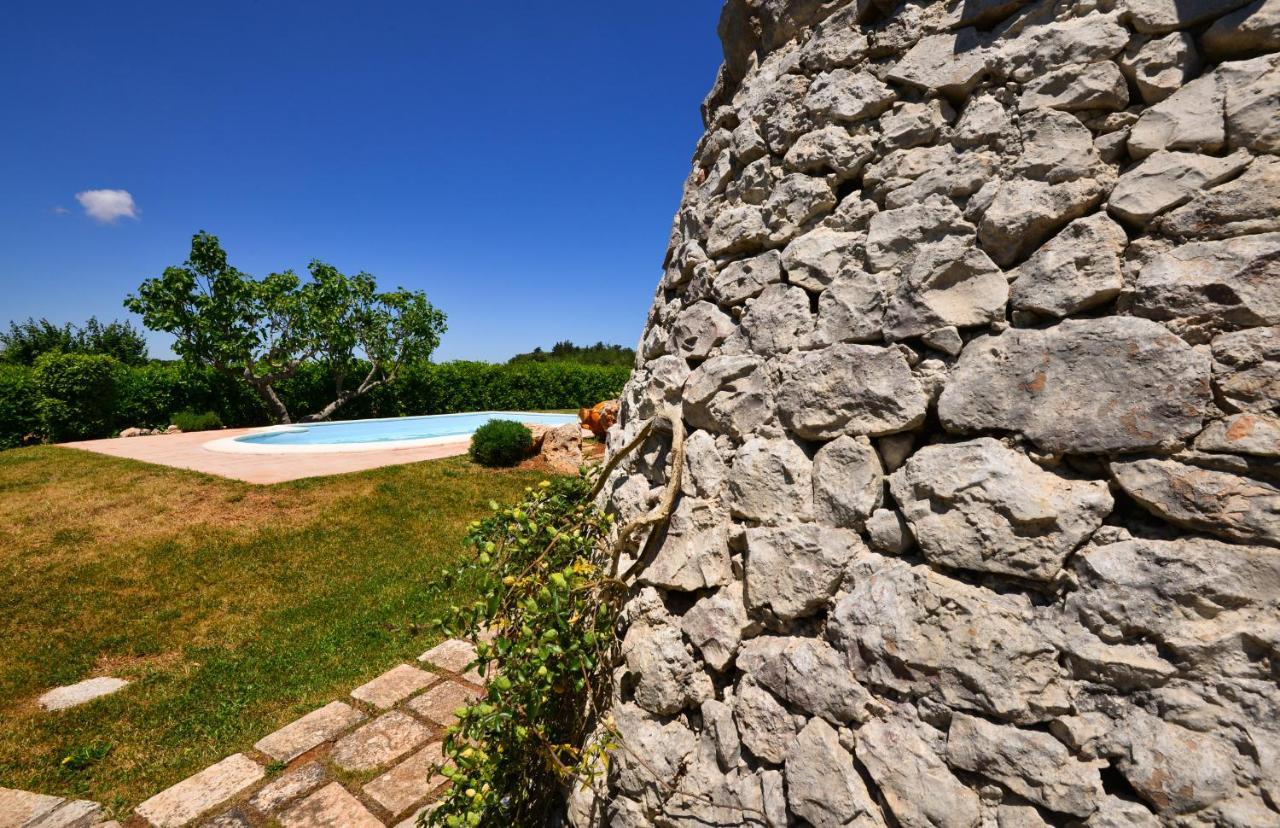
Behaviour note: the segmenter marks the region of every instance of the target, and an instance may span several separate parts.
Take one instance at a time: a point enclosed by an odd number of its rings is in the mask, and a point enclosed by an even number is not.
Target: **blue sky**
[[[63,322],[127,317],[120,300],[141,281],[184,259],[195,230],[219,234],[235,265],[257,276],[323,259],[348,272],[368,270],[384,285],[422,289],[451,319],[438,358],[498,359],[561,339],[636,344],[657,281],[671,220],[700,128],[698,108],[720,62],[715,30],[720,0],[647,0],[643,2],[322,2],[219,2],[191,11],[188,3],[19,3],[7,8],[0,43],[0,324],[33,315]],[[75,196],[98,189],[128,191],[136,216],[124,196]],[[150,333],[153,355],[169,356],[166,338]]]

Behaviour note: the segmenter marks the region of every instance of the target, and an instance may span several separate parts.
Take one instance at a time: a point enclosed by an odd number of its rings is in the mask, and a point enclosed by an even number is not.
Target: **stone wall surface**
[[[573,797],[571,819],[617,826],[1280,826],[1280,0],[976,0],[892,3],[873,0],[728,0],[720,25],[725,50],[633,376],[609,444],[616,451],[653,415],[677,406],[688,428],[681,494],[668,526],[633,555],[653,558],[629,606],[612,718],[620,738],[604,787]],[[656,436],[622,465],[605,494],[622,521],[651,508],[668,477],[669,437]]]

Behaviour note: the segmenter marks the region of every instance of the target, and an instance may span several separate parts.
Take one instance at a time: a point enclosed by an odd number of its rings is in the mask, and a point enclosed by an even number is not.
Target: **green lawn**
[[[95,799],[122,816],[141,800],[230,753],[250,747],[258,738],[436,643],[421,626],[441,610],[427,599],[427,586],[442,567],[460,555],[466,524],[486,511],[490,498],[505,502],[546,475],[532,471],[488,471],[462,457],[264,487],[55,447],[0,452],[0,786]],[[59,713],[39,711],[33,700],[49,688],[106,673],[136,682],[115,696]]]

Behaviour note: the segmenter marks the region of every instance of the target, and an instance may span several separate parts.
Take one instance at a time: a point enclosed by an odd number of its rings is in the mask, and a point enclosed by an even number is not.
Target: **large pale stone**
[[[1134,451],[1198,434],[1209,398],[1209,359],[1163,328],[1147,320],[1113,317],[1093,320],[1067,320],[1048,330],[1010,330],[998,336],[980,338],[967,345],[938,404],[939,419],[949,431],[964,433],[988,429],[1019,431],[1049,451],[1081,453]]]
[[[1012,171],[1018,178],[1056,184],[1083,179],[1100,178],[1110,174],[1110,170],[1103,164],[1092,134],[1074,114],[1039,107],[1023,113],[1018,125],[1021,139],[1021,152],[1013,166]]]
[[[1082,216],[1098,203],[1104,193],[1101,185],[1094,179],[1080,179],[1054,184],[1039,180],[1019,178],[999,184],[978,228],[978,238],[986,252],[1001,266],[1009,266],[1033,251],[1039,244],[1072,220]]]
[[[930,35],[923,38],[905,54],[889,72],[887,76],[892,81],[904,83],[926,90],[934,90],[948,94],[963,95],[971,91],[988,69],[992,58],[988,50],[981,44],[979,34],[972,28],[965,28],[953,33]]]
[[[1201,44],[1208,55],[1218,60],[1280,50],[1280,3],[1275,0],[1256,0],[1249,4],[1216,20],[1201,37]]]
[[[738,668],[764,687],[796,708],[825,719],[834,725],[866,721],[869,715],[868,710],[878,705],[870,694],[854,677],[844,656],[820,638],[763,636],[751,639],[743,645],[737,661]]]
[[[828,620],[827,634],[836,646],[844,651],[857,677],[869,687],[883,686],[899,693],[926,695],[945,705],[1014,721],[1040,721],[1066,709],[1067,701],[1055,650],[1049,640],[1026,622],[1031,609],[1027,598],[974,587],[901,560],[873,557],[853,563],[848,591],[838,595]]]
[[[1129,153],[1138,159],[1160,150],[1187,150],[1199,152],[1216,152],[1227,142],[1223,114],[1226,99],[1215,76],[1205,75],[1190,82],[1159,103],[1144,111],[1130,132],[1128,144]]]
[[[788,803],[791,811],[815,828],[840,828],[844,826],[882,824],[879,810],[854,766],[853,757],[841,745],[836,731],[819,717],[808,723],[797,737],[785,765]]]
[[[401,664],[351,692],[352,698],[362,701],[381,709],[389,709],[410,696],[432,684],[438,677],[406,664]]]
[[[255,743],[254,748],[276,760],[287,762],[322,743],[334,738],[366,718],[364,713],[340,701],[335,701],[296,720]]]
[[[392,711],[377,718],[336,742],[330,755],[331,760],[341,769],[354,772],[371,770],[392,763],[426,741],[430,735],[430,730],[407,714],[399,711]]]
[[[792,241],[783,252],[782,262],[789,283],[813,292],[821,292],[842,273],[859,270],[859,250],[865,242],[865,234],[836,231],[824,228],[819,228]]]
[[[746,530],[746,599],[748,608],[752,613],[767,615],[782,622],[814,614],[825,607],[838,588],[848,562],[865,549],[857,533],[811,524],[750,528]]]
[[[1028,110],[1040,107],[1047,107],[1064,111],[1093,110],[1122,110],[1129,104],[1128,88],[1119,68],[1114,62],[1105,61],[1084,65],[1069,65],[1036,78],[1025,87],[1019,102],[1020,109]]]
[[[1280,417],[1266,414],[1237,414],[1212,423],[1196,438],[1195,448],[1205,451],[1256,455],[1267,457],[1280,457]]]
[[[1191,34],[1183,32],[1174,32],[1162,37],[1157,37],[1145,42],[1134,41],[1126,51],[1120,62],[1121,68],[1134,83],[1147,104],[1156,104],[1176,91],[1200,70],[1200,63]]]
[[[769,286],[755,299],[750,301],[741,321],[741,329],[752,351],[758,354],[766,356],[803,347],[809,343],[814,327],[814,318],[811,312],[809,295],[801,287],[779,284]]]
[[[782,281],[781,256],[778,251],[769,251],[758,256],[733,262],[720,268],[713,284],[713,292],[717,301],[723,306],[734,306],[758,295],[769,285]]]
[[[947,761],[954,767],[977,773],[999,782],[1017,794],[1052,811],[1086,818],[1096,810],[1104,792],[1097,764],[1083,762],[1071,755],[1063,744],[1049,734],[994,724],[972,716],[958,714],[952,717],[947,742]]]
[[[1124,4],[1132,24],[1139,32],[1158,33],[1188,28],[1207,21],[1240,7],[1246,0],[1125,0]]]
[[[129,684],[127,680],[111,677],[95,677],[70,685],[55,688],[41,695],[37,700],[37,704],[45,710],[56,711],[78,706],[119,691]]]
[[[742,445],[737,452],[729,475],[728,504],[733,515],[748,520],[764,523],[810,518],[813,513],[812,461],[796,443],[787,439],[752,438]]]
[[[1121,772],[1138,793],[1161,813],[1171,815],[1199,810],[1226,797],[1236,789],[1233,758],[1238,752],[1224,741],[1211,734],[1201,734],[1161,720],[1135,707],[1125,720],[1121,731],[1126,750],[1117,764]]]
[[[1026,457],[987,437],[965,443],[926,446],[914,454],[890,479],[891,489],[925,557],[931,562],[953,568],[1007,574],[1038,580],[1051,580],[1058,574],[1067,556],[1084,542],[1109,514],[1114,503],[1105,481],[1071,480],[1039,468]]]
[[[828,212],[837,205],[837,200],[830,183],[825,179],[803,174],[792,174],[785,176],[770,195],[764,206],[772,239],[781,242],[792,238],[810,221]]]
[[[811,174],[833,173],[843,180],[857,175],[873,154],[872,141],[865,135],[855,134],[843,126],[830,125],[801,136],[789,149],[784,160],[789,168]]]
[[[1218,158],[1191,153],[1159,151],[1149,156],[1136,166],[1120,176],[1108,199],[1107,210],[1118,218],[1136,227],[1142,227],[1159,214],[1185,203],[1200,191],[1216,185],[1239,172],[1249,164],[1251,158],[1247,152],[1237,152],[1226,158]]]
[[[692,732],[677,719],[659,721],[633,703],[620,703],[611,711],[618,737],[627,748],[614,753],[617,789],[625,794],[640,795],[653,783],[655,775],[660,779],[674,778],[680,772],[694,748],[695,738]]]
[[[276,813],[285,804],[319,787],[329,778],[323,765],[318,762],[310,762],[302,766],[286,772],[258,790],[248,801],[248,805],[262,814],[269,815]]]
[[[1265,327],[1223,334],[1213,340],[1213,384],[1218,397],[1229,410],[1245,412],[1264,413],[1276,410],[1280,405],[1280,327]]]
[[[942,127],[950,122],[955,116],[951,107],[939,98],[919,103],[903,102],[896,104],[893,110],[880,117],[881,136],[880,141],[882,145],[891,149],[907,148],[931,143],[937,136]]]
[[[707,252],[713,256],[719,256],[762,249],[769,236],[762,208],[749,205],[740,205],[724,209],[716,216],[707,240]]]
[[[467,670],[476,659],[477,654],[473,645],[460,639],[449,639],[437,645],[419,656],[418,661],[455,673],[462,674]]]
[[[234,754],[148,799],[134,810],[137,815],[156,828],[176,828],[187,825],[233,797],[245,791],[265,776],[265,768],[243,754]]]
[[[815,516],[817,520],[835,526],[860,530],[868,517],[883,501],[883,469],[878,454],[866,436],[851,437],[843,436],[825,445],[815,454],[813,471]]]
[[[804,439],[829,439],[845,434],[883,435],[911,429],[923,422],[928,398],[901,352],[895,349],[853,344],[836,344],[819,350],[786,354],[776,363],[777,410],[782,423]]]
[[[1242,326],[1280,325],[1280,233],[1266,233],[1231,240],[1191,242],[1156,256],[1141,269],[1134,290],[1134,314],[1158,320],[1184,319],[1205,320]]]
[[[1280,153],[1280,53],[1249,60],[1222,64],[1216,72],[1225,95],[1226,136],[1229,149],[1246,148],[1257,153]]]
[[[1280,202],[1280,158],[1265,156],[1255,159],[1239,177],[1206,191],[1199,192],[1187,203],[1160,217],[1154,224],[1155,229],[1166,235],[1184,238],[1219,239],[1280,230],[1280,211],[1275,210],[1275,205]]]
[[[1112,463],[1111,468],[1114,477],[1127,494],[1147,509],[1165,520],[1177,525],[1240,541],[1280,545],[1280,489],[1265,482],[1225,472],[1188,465],[1171,459],[1146,458]]]
[[[1022,15],[1016,15],[997,28],[993,56],[993,69],[1023,84],[1065,65],[1093,63],[1114,58],[1129,41],[1129,31],[1120,23],[1118,14],[1096,12],[1081,16],[1065,15],[1059,18],[1044,14],[1052,9],[1046,4],[1034,4]]]
[[[902,828],[972,828],[979,823],[981,814],[977,795],[962,784],[939,757],[940,739],[926,737],[929,728],[898,718],[880,718],[870,721],[857,731],[856,755],[878,787],[890,812]]]
[[[772,694],[749,679],[744,679],[739,685],[734,700],[734,719],[741,737],[742,744],[757,758],[773,764],[781,764],[786,760],[795,739],[797,727],[792,716]]]
[[[438,684],[408,703],[407,708],[416,714],[440,726],[450,726],[458,721],[457,713],[458,709],[474,702],[482,695],[480,690],[455,681],[448,680]]]
[[[285,828],[338,828],[382,828],[383,823],[375,817],[351,794],[337,782],[333,782],[308,797],[280,816],[280,824]]]
[[[981,94],[971,99],[965,108],[956,126],[952,141],[955,146],[962,148],[998,144],[1014,131],[1008,114],[1000,102],[990,94]]]
[[[660,715],[671,715],[689,707],[696,707],[715,694],[710,678],[701,671],[682,640],[680,629],[672,624],[648,620],[641,620],[631,625],[622,641],[621,650],[628,671],[636,677],[634,700],[641,708]]]
[[[1014,308],[1053,317],[1064,317],[1105,303],[1117,297],[1124,284],[1120,258],[1128,241],[1123,229],[1104,214],[1099,213],[1072,222],[1009,274],[1013,281],[1010,290],[1010,300]]]
[[[677,318],[672,328],[672,346],[676,354],[687,359],[704,359],[736,328],[733,321],[715,305],[706,301],[699,301],[684,310]]]
[[[739,438],[753,432],[773,417],[774,400],[768,374],[762,361],[752,356],[717,356],[706,361],[690,374],[683,388],[684,415],[693,426],[717,433],[726,433]]]
[[[934,244],[921,246],[900,276],[886,280],[887,303],[884,318],[885,337],[893,340],[917,337],[942,327],[953,326],[959,328],[984,326],[1003,318],[1010,287],[1004,273],[970,239],[954,236]]]
[[[819,345],[843,342],[871,342],[881,340],[884,310],[883,284],[880,276],[857,269],[839,272],[818,298],[818,313],[814,335],[815,343]]]
[[[441,742],[433,742],[391,769],[363,786],[363,792],[371,799],[390,813],[395,818],[409,811],[431,792],[448,780],[437,771],[444,761]]]
[[[653,559],[641,574],[639,581],[672,590],[690,592],[727,584],[732,579],[727,534],[729,522],[727,511],[721,503],[685,497],[681,499],[669,520],[665,538]]]
[[[894,90],[869,73],[846,69],[837,69],[816,76],[806,98],[806,105],[818,116],[844,122],[851,122],[878,115],[889,107],[896,97]]]
[[[699,599],[681,618],[681,629],[697,649],[707,665],[717,670],[723,670],[732,663],[743,636],[753,625],[747,614],[742,583],[735,582]]]
[[[975,227],[968,223],[955,205],[944,199],[934,198],[922,203],[876,213],[870,219],[866,242],[867,261],[873,271],[884,271],[903,266],[913,260],[921,246],[940,242],[950,237],[973,238]]]

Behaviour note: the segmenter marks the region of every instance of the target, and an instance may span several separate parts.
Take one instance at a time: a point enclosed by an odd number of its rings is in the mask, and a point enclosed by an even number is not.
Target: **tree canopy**
[[[187,362],[211,366],[250,385],[278,420],[292,423],[292,415],[276,392],[275,385],[295,375],[308,361],[324,365],[334,381],[334,394],[331,403],[300,418],[302,422],[327,419],[343,404],[396,379],[403,365],[429,359],[446,329],[446,315],[429,303],[423,292],[400,289],[379,293],[374,277],[364,272],[349,276],[316,259],[308,267],[309,281],[288,270],[257,279],[231,266],[218,238],[203,231],[195,234],[187,261],[143,282],[136,293],[125,300],[125,307],[142,316],[146,327],[175,335],[174,351]]]
[[[579,346],[568,340],[555,343],[549,352],[538,347],[531,352],[519,354],[510,359],[508,363],[515,364],[525,362],[568,362],[593,365],[618,365],[629,367],[633,365],[635,358],[635,350],[618,345],[609,345],[601,342],[588,346]]]
[[[0,361],[31,366],[41,355],[52,352],[93,354],[110,356],[125,364],[140,365],[147,362],[147,347],[143,335],[127,321],[114,321],[104,324],[92,316],[82,327],[68,323],[60,326],[44,318],[37,320],[29,318],[24,322],[11,321],[8,332],[0,332]]]

